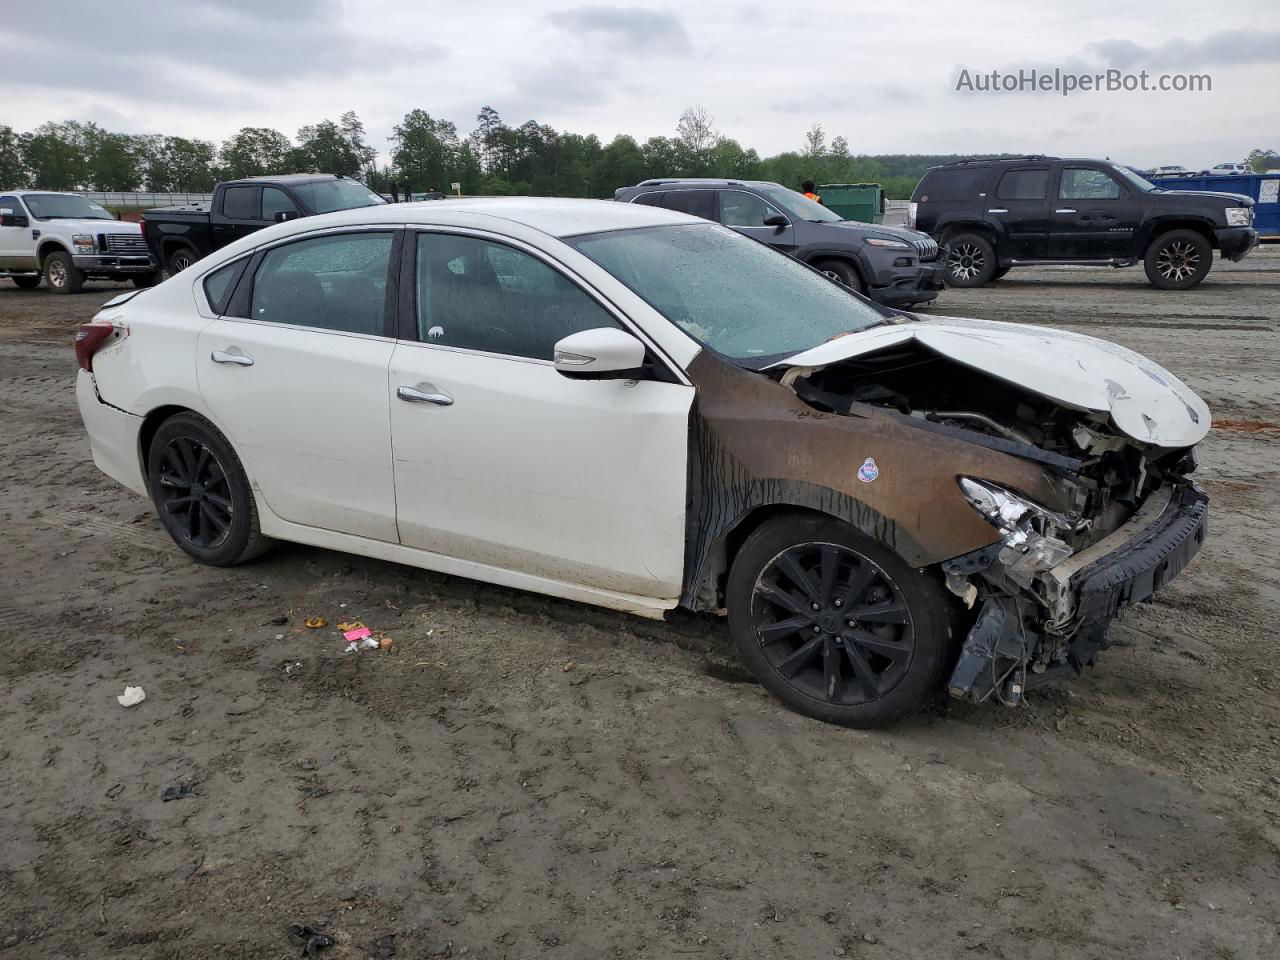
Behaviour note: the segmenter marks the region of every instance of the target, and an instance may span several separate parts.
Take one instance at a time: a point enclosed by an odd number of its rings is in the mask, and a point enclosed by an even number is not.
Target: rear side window
[[[927,172],[924,178],[917,187],[913,198],[919,202],[958,202],[973,199],[977,197],[986,181],[990,171],[990,167],[958,167],[935,169]]]
[[[1005,200],[1044,200],[1047,196],[1047,185],[1049,173],[1048,168],[1010,170],[1003,174],[997,189],[997,198]]]
[[[211,308],[218,315],[224,314],[233,294],[238,280],[248,262],[246,257],[215,271],[205,278],[204,283],[205,294]]]
[[[254,277],[250,314],[256,320],[372,335],[385,335],[385,309],[388,271],[394,236],[389,232],[365,232],[324,236],[279,246],[265,253]]]
[[[714,219],[715,201],[715,192],[708,190],[682,190],[666,192],[661,205],[666,208],[706,219]]]
[[[635,198],[633,202],[644,205],[661,206],[663,197],[665,196],[665,192],[656,192],[643,194]]]
[[[556,341],[581,330],[619,326],[611,315],[576,284],[540,260],[514,248],[474,237],[426,233],[418,235],[416,283],[418,340],[428,343],[533,359],[552,360]]]
[[[225,188],[223,196],[223,215],[229,219],[259,219],[259,188],[247,186]]]

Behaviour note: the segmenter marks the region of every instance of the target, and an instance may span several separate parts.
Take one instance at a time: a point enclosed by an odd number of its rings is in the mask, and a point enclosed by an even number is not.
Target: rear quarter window
[[[914,192],[912,199],[918,202],[960,202],[977,198],[990,173],[990,167],[960,167],[959,168],[939,169],[928,171]]]
[[[225,313],[239,279],[249,259],[243,258],[235,262],[219,269],[208,275],[204,281],[204,289],[207,300],[214,313],[221,315]]]

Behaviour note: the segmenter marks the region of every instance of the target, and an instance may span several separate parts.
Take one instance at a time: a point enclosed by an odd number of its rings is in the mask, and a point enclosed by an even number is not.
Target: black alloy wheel
[[[225,471],[212,452],[198,440],[187,436],[178,436],[167,442],[161,453],[157,504],[171,532],[177,531],[190,543],[203,550],[211,550],[222,544],[229,535],[235,515],[235,511]]]
[[[776,515],[750,534],[736,554],[726,584],[725,599],[730,629],[742,658],[768,690],[795,711],[824,721],[859,727],[883,726],[922,706],[942,685],[944,671],[955,663],[952,635],[955,604],[932,575],[908,565],[897,553],[840,520],[807,511]]]

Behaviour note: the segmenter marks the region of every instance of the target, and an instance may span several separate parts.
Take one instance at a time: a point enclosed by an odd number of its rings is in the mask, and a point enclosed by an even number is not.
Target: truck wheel
[[[161,278],[159,272],[132,276],[132,281],[136,288],[148,288],[157,284]]]
[[[194,252],[188,247],[179,247],[170,254],[167,264],[168,274],[172,276],[191,266],[198,259]]]
[[[44,267],[44,275],[47,285],[56,294],[73,294],[81,291],[84,281],[84,275],[75,265],[70,254],[58,250],[47,257]]]
[[[940,586],[883,545],[835,518],[809,514],[784,514],[764,523],[746,539],[734,560],[725,589],[730,631],[746,664],[769,691],[797,712],[828,722],[857,727],[883,726],[924,705],[939,688],[954,656],[950,601]]]
[[[949,239],[949,251],[945,275],[947,284],[954,287],[980,287],[993,278],[997,265],[994,249],[987,238],[977,233],[959,233]]]
[[[1145,256],[1145,271],[1151,283],[1160,289],[1184,290],[1198,285],[1208,273],[1212,262],[1212,249],[1206,238],[1194,230],[1181,229],[1170,231],[1158,237],[1149,247]]]
[[[17,287],[21,289],[28,290],[36,288],[40,284],[42,277],[38,276],[15,276],[11,278]]]
[[[825,260],[815,263],[814,267],[830,279],[847,287],[856,292],[863,293],[864,289],[861,279],[856,269],[846,262],[835,260]]]

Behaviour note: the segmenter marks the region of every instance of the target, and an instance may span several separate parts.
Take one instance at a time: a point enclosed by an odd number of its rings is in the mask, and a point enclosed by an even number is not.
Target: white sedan
[[[945,685],[955,697],[1016,702],[1025,686],[1090,664],[1119,608],[1147,597],[1193,557],[1205,533],[1206,499],[1187,476],[1210,419],[1204,404],[1171,374],[1132,352],[1088,337],[1019,325],[915,316],[875,305],[794,260],[716,224],[659,208],[608,202],[508,198],[378,206],[291,221],[243,238],[160,285],[113,299],[77,336],[78,400],[97,465],[152,502],[176,543],[201,563],[242,563],[279,539],[366,555],[659,618],[675,607],[725,612],[743,657],[769,689],[798,711],[833,722],[872,726],[894,720]]]

